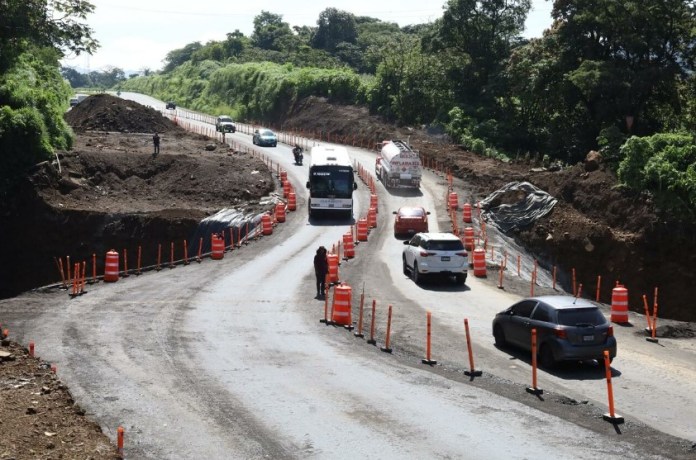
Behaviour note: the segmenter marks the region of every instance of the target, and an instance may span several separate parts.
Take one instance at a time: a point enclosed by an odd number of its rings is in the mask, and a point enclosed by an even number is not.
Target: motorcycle
[[[295,160],[295,164],[301,166],[303,163],[303,156],[302,149],[299,147],[294,147],[293,152]]]

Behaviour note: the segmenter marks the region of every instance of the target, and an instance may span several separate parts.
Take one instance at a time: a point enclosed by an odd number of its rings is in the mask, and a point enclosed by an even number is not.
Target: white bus
[[[322,213],[339,213],[348,218],[353,218],[353,191],[358,188],[354,178],[354,173],[351,161],[346,148],[339,146],[314,146],[311,151],[311,160],[309,170],[309,180],[306,185],[310,193],[308,209],[310,218]]]

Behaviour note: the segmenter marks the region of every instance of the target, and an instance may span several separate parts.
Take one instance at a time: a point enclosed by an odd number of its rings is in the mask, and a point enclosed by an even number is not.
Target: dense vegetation
[[[324,96],[337,103],[367,105],[371,111],[399,124],[435,124],[444,127],[454,140],[479,153],[502,158],[525,155],[574,164],[590,150],[600,150],[626,186],[654,194],[661,205],[688,209],[687,217],[696,215],[693,145],[696,122],[696,6],[689,0],[554,0],[553,25],[541,38],[526,40],[521,37],[531,0],[448,0],[441,17],[432,23],[405,27],[329,7],[321,12],[314,27],[293,27],[280,16],[263,10],[254,20],[254,32],[248,37],[236,30],[220,41],[195,42],[168,53],[163,71],[128,77],[118,68],[82,75],[72,69],[61,69],[73,87],[94,85],[139,91],[210,113],[229,112],[238,118],[261,121],[282,121],[296,102],[309,95]],[[22,142],[31,146],[19,163],[27,164],[46,156],[50,149],[70,142],[58,117],[59,110],[38,111],[37,107],[55,102],[60,106],[65,95],[61,83],[51,86],[49,70],[62,50],[91,51],[95,45],[86,30],[73,21],[92,9],[88,2],[50,1],[48,8],[64,8],[67,20],[56,23],[41,22],[44,17],[16,0],[0,0],[3,12],[0,24],[13,33],[0,35],[0,54],[3,73],[1,101],[12,113],[3,108],[2,122],[26,133],[38,129],[41,134]],[[16,76],[30,71],[44,73],[41,78],[50,81],[41,90],[53,93],[41,103],[26,103],[40,96],[20,87],[32,80]],[[2,128],[0,141],[8,145],[5,133],[13,130]],[[32,0],[39,12],[45,2]],[[14,111],[35,110],[34,116]],[[19,57],[32,50],[32,59]]]
[[[65,52],[92,52],[97,44],[91,38],[89,29],[80,22],[94,8],[87,2],[74,0],[64,1],[26,0],[0,0],[0,114],[0,199],[4,201],[7,193],[28,168],[41,161],[49,158],[55,148],[70,148],[72,141],[72,134],[62,117],[72,91],[59,72],[59,60]]]

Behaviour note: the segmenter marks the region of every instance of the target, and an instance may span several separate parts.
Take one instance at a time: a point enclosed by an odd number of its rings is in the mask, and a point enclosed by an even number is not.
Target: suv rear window
[[[587,324],[596,326],[606,323],[606,319],[602,313],[600,312],[598,308],[585,308],[581,309],[563,309],[558,311],[558,322],[560,325],[571,326],[583,325]]]
[[[422,246],[424,249],[436,251],[458,251],[464,249],[463,243],[459,240],[431,240],[425,241]]]

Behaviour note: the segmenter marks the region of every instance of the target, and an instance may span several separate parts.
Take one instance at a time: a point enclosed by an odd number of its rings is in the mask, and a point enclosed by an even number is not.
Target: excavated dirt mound
[[[101,131],[112,131],[136,133],[169,133],[183,130],[168,119],[164,117],[156,110],[150,107],[146,107],[133,101],[123,99],[107,94],[97,94],[87,98],[68,111],[65,118],[69,125],[77,132],[90,130]]]

